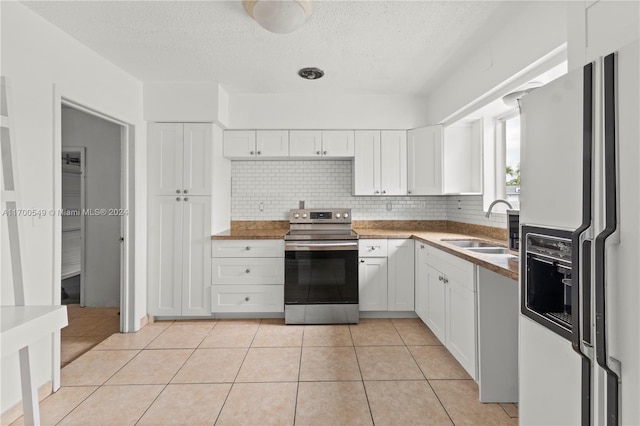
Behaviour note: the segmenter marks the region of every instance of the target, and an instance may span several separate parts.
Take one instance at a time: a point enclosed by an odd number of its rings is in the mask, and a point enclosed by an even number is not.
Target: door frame
[[[54,211],[58,212],[61,208],[61,164],[60,160],[62,149],[62,104],[121,126],[121,209],[127,210],[128,214],[121,216],[121,236],[123,240],[121,244],[120,318],[120,331],[125,333],[135,331],[134,311],[135,293],[135,163],[135,125],[103,112],[99,108],[94,108],[87,103],[73,99],[62,92],[58,85],[54,85],[54,155],[55,160],[53,175]],[[61,221],[60,215],[54,215],[53,240],[53,304],[59,305],[61,301]],[[59,340],[54,346],[54,363],[59,361]]]
[[[80,206],[79,208],[81,212],[85,210],[86,196],[86,185],[85,181],[86,175],[86,147],[82,146],[62,146],[61,153],[80,152]],[[86,225],[85,216],[80,213],[80,236],[81,240],[80,247],[81,252],[80,255],[80,305],[84,307],[84,283],[85,265],[86,235],[85,237]]]

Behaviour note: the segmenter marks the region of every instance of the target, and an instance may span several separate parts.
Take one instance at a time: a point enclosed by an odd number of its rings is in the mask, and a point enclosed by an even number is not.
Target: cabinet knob
[[[325,151],[327,150],[323,151],[323,155],[327,155],[327,151]]]
[[[373,251],[377,250],[376,249],[376,247],[375,246],[371,246],[370,250]]]
[[[381,192],[377,190],[373,193],[375,194],[379,194]]]
[[[386,191],[384,190],[383,189],[382,194],[386,194]]]
[[[188,197],[184,197],[184,200],[185,202],[188,201]]]
[[[176,192],[178,194],[182,193],[181,192],[180,189],[177,189]]]
[[[183,192],[184,194],[188,194],[188,190],[186,189],[184,189]]]
[[[250,273],[250,269],[246,269],[245,271],[248,275]]]
[[[318,155],[321,155],[321,151],[316,151],[317,156]]]
[[[252,247],[249,246],[245,247],[246,252],[247,251],[250,251],[252,249],[250,248]]]
[[[444,280],[443,276],[440,275],[439,277],[439,281],[443,281]]]
[[[443,280],[445,284],[446,284],[450,281],[446,278],[443,279],[445,280]]]
[[[424,249],[426,247],[424,245],[420,245],[420,249]]]
[[[247,302],[250,300],[250,297],[247,296],[247,298],[246,296],[244,300]]]
[[[176,201],[181,201],[181,198],[180,197],[176,197]]]
[[[365,261],[366,260],[362,259],[361,258],[360,263],[365,263]]]
[[[257,151],[257,155],[261,155],[261,151]]]
[[[254,155],[254,151],[250,151],[250,155]]]
[[[411,194],[411,190],[408,190],[407,193],[410,194]]]

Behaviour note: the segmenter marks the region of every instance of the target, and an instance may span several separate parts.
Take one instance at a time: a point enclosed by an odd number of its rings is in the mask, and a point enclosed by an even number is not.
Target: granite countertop
[[[355,228],[354,231],[358,234],[361,239],[383,238],[388,239],[403,239],[412,238],[442,250],[511,279],[518,280],[519,272],[519,262],[510,261],[506,256],[499,256],[484,254],[467,250],[448,243],[446,240],[456,240],[477,239],[487,241],[494,243],[498,246],[506,247],[505,241],[476,234],[466,234],[449,232],[435,231],[394,230],[382,229],[367,229]],[[517,252],[512,252],[513,255],[517,256]]]
[[[355,223],[353,229],[358,235],[360,239],[407,239],[411,238],[442,250],[511,279],[518,280],[519,270],[519,263],[513,259],[509,260],[506,256],[499,256],[484,254],[467,250],[448,243],[446,240],[476,239],[493,242],[498,246],[506,247],[506,240],[501,238],[489,237],[473,231],[484,228],[458,224],[451,230],[447,231],[441,223],[429,223],[429,231],[420,231],[424,228],[425,223],[395,222],[408,227],[401,226],[394,229],[376,228],[377,223],[371,221]],[[278,239],[283,239],[288,230],[288,221],[274,221],[268,222],[270,228],[262,228],[267,222],[258,222],[239,222],[233,223],[231,229],[213,235],[211,240],[224,240],[253,239],[257,240]],[[513,255],[517,256],[517,252],[511,251]],[[381,225],[385,225],[382,220]]]

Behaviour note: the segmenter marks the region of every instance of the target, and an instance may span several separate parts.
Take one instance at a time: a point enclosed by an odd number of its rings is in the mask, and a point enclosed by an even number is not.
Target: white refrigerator
[[[548,84],[521,99],[521,252],[519,342],[520,423],[524,425],[640,425],[640,54],[640,45],[637,41]],[[535,258],[546,264],[546,273],[536,272]],[[553,241],[546,254],[541,241]],[[558,303],[545,301],[544,297],[557,298]],[[549,291],[535,291],[536,284]]]

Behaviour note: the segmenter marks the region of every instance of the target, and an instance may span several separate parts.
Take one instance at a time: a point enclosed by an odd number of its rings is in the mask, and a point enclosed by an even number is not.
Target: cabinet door
[[[447,194],[459,194],[482,193],[482,149],[483,133],[482,120],[477,120],[471,123],[458,124],[450,126],[444,129],[443,155],[443,192]]]
[[[361,258],[359,265],[359,311],[387,311],[387,257],[382,258]]]
[[[341,158],[351,158],[355,156],[354,137],[354,131],[350,130],[346,131],[330,130],[328,131],[322,131],[322,144],[323,150],[322,152],[324,157]]]
[[[407,152],[406,131],[382,131],[380,139],[380,186],[382,195],[407,195]]]
[[[426,324],[428,313],[427,294],[428,274],[426,261],[427,255],[426,247],[423,243],[417,242],[415,244],[415,312]]]
[[[183,193],[190,195],[211,195],[212,175],[212,152],[213,148],[212,129],[212,125],[208,123],[185,123],[184,128],[183,172]]]
[[[306,130],[290,130],[290,157],[303,157],[307,158],[320,157],[322,154],[322,131]]]
[[[443,133],[442,126],[432,126],[408,131],[407,155],[408,171],[408,193],[411,195],[438,195],[442,194],[442,149]]]
[[[223,138],[223,149],[224,157],[235,159],[254,159],[256,155],[256,132],[253,130],[225,130]]]
[[[149,237],[148,290],[148,311],[150,315],[165,316],[172,316],[181,315],[182,281],[182,252],[183,248],[182,233],[182,224],[183,204],[182,197],[175,196],[151,196],[149,202],[149,222],[148,233]]]
[[[380,195],[380,131],[355,131],[355,156],[353,166],[353,181],[354,195]]]
[[[256,133],[256,154],[257,158],[269,158],[278,157],[285,158],[289,156],[289,132],[285,130],[258,130]]]
[[[414,272],[414,240],[410,239],[403,239],[399,240],[389,239],[388,244],[388,301],[387,306],[389,311],[415,311],[414,302],[415,285]]]
[[[476,378],[476,294],[463,286],[447,277],[448,281],[447,286],[447,312],[446,347],[451,353],[474,379]]]
[[[183,197],[182,250],[182,277],[181,281],[182,295],[182,316],[189,316],[208,315],[211,311],[210,304],[211,299],[209,294],[211,281],[211,197],[200,196]]]
[[[426,270],[427,310],[427,315],[425,323],[442,343],[446,345],[446,289],[443,274],[426,263]]]
[[[149,143],[149,156],[148,171],[149,179],[148,186],[150,195],[174,195],[183,189],[183,124],[179,123],[152,123],[149,127],[150,132]]]

